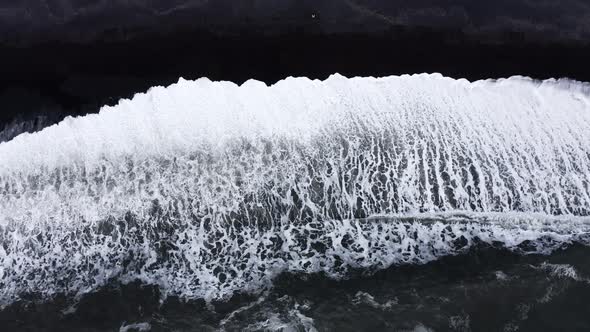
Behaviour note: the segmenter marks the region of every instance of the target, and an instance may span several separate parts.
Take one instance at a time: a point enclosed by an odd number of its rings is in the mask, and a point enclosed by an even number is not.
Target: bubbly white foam
[[[367,305],[377,309],[384,310],[391,310],[394,306],[398,305],[398,299],[396,298],[381,303],[375,300],[374,296],[366,292],[358,291],[355,295],[351,302],[354,305]]]
[[[121,327],[120,326],[119,332],[132,332],[130,331],[146,332],[151,330],[151,324],[150,324],[146,322],[126,325],[125,321]]]
[[[336,74],[325,81],[290,78],[271,86],[252,80],[240,86],[228,82],[182,81],[169,87],[157,87],[95,114],[66,120],[33,134],[23,134],[0,146],[0,299],[6,304],[29,292],[51,295],[60,292],[80,295],[113,280],[126,281],[136,279],[160,285],[164,291],[190,298],[221,299],[237,291],[254,291],[267,286],[274,276],[285,271],[310,273],[322,271],[339,278],[351,268],[375,269],[402,263],[421,263],[463,250],[478,241],[501,244],[516,250],[544,252],[569,241],[586,241],[590,209],[590,110],[588,84],[565,80],[539,82],[517,76],[506,80],[469,82],[432,75],[348,79]]]

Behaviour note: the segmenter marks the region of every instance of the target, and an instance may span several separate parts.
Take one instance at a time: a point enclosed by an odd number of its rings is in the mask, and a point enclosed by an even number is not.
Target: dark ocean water
[[[445,258],[423,265],[393,267],[368,275],[362,271],[355,271],[345,280],[335,280],[320,274],[305,275],[283,274],[277,278],[271,287],[260,294],[246,294],[233,296],[230,300],[208,304],[203,301],[184,301],[174,297],[161,301],[162,296],[156,287],[134,282],[126,285],[112,284],[77,300],[75,305],[64,297],[58,297],[54,301],[12,305],[0,312],[0,320],[4,331],[245,331],[525,331],[587,331],[590,327],[590,305],[587,300],[590,295],[590,248],[577,244],[570,244],[549,255],[518,254],[488,245],[479,245],[462,254]]]

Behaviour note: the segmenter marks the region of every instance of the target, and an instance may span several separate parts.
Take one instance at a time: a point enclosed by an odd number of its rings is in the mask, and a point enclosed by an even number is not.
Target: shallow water
[[[587,300],[590,295],[590,247],[573,244],[550,255],[521,255],[488,245],[478,245],[465,253],[418,266],[395,266],[368,276],[359,270],[348,279],[338,281],[321,274],[283,274],[274,281],[273,286],[259,295],[236,295],[228,301],[214,302],[208,305],[201,300],[185,302],[173,296],[160,303],[161,295],[157,287],[151,287],[137,282],[126,285],[111,284],[97,292],[82,297],[74,307],[64,297],[51,302],[24,305],[14,304],[0,313],[1,325],[7,330],[83,331],[137,331],[143,329],[153,331],[261,331],[265,330],[294,331],[582,331],[590,328],[590,305]]]

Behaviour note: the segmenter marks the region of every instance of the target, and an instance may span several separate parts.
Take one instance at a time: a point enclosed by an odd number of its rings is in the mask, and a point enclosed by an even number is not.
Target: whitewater
[[[457,254],[478,243],[494,244],[522,253],[547,253],[573,242],[590,244],[590,84],[565,79],[538,81],[523,77],[472,82],[447,78],[435,73],[377,78],[346,78],[336,74],[323,81],[291,77],[270,86],[252,79],[239,86],[230,82],[213,82],[205,78],[194,81],[182,80],[168,87],[154,87],[114,106],[104,106],[99,113],[65,120],[35,133],[20,135],[0,145],[0,304],[7,305],[30,293],[46,298],[59,294],[79,297],[113,281],[126,283],[137,280],[158,286],[165,295],[175,295],[185,299],[225,300],[237,292],[257,292],[270,286],[279,273],[324,273],[334,278],[344,278],[352,270],[374,271],[398,264],[422,264],[446,255]]]

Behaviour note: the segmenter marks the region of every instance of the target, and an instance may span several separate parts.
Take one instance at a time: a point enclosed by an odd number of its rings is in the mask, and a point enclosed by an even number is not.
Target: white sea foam
[[[538,268],[545,270],[549,272],[551,276],[558,278],[565,279],[571,279],[576,281],[585,282],[590,282],[589,280],[579,275],[578,271],[572,266],[568,264],[551,264],[544,261]]]
[[[228,82],[182,81],[169,87],[156,87],[112,107],[104,107],[99,114],[67,119],[38,133],[21,135],[0,145],[0,300],[7,304],[28,292],[50,295],[60,292],[80,295],[113,280],[126,281],[138,279],[159,285],[163,291],[189,298],[222,299],[237,291],[255,291],[265,287],[280,272],[323,272],[339,278],[351,268],[375,269],[403,263],[421,263],[461,251],[477,242],[498,243],[515,250],[544,253],[568,241],[588,241],[590,204],[590,89],[587,84],[565,80],[540,82],[520,77],[471,83],[435,75],[348,79],[336,74],[325,81],[290,78],[271,86],[252,80],[240,86]]]
[[[151,330],[151,324],[145,322],[143,323],[138,323],[126,325],[126,323],[125,323],[120,327],[119,332],[130,332],[134,331],[141,332],[146,332]]]
[[[366,292],[358,291],[355,295],[351,302],[355,305],[367,305],[377,309],[384,310],[389,310],[398,304],[398,299],[396,298],[381,303],[375,300],[374,296]]]
[[[278,299],[278,303],[271,305],[264,303],[263,296],[256,301],[239,308],[228,315],[220,324],[220,331],[236,330],[238,328],[232,324],[245,319],[254,322],[242,329],[245,331],[280,331],[289,332],[294,331],[317,332],[313,319],[305,315],[302,311],[309,310],[309,303],[300,304],[290,297],[286,295]]]

